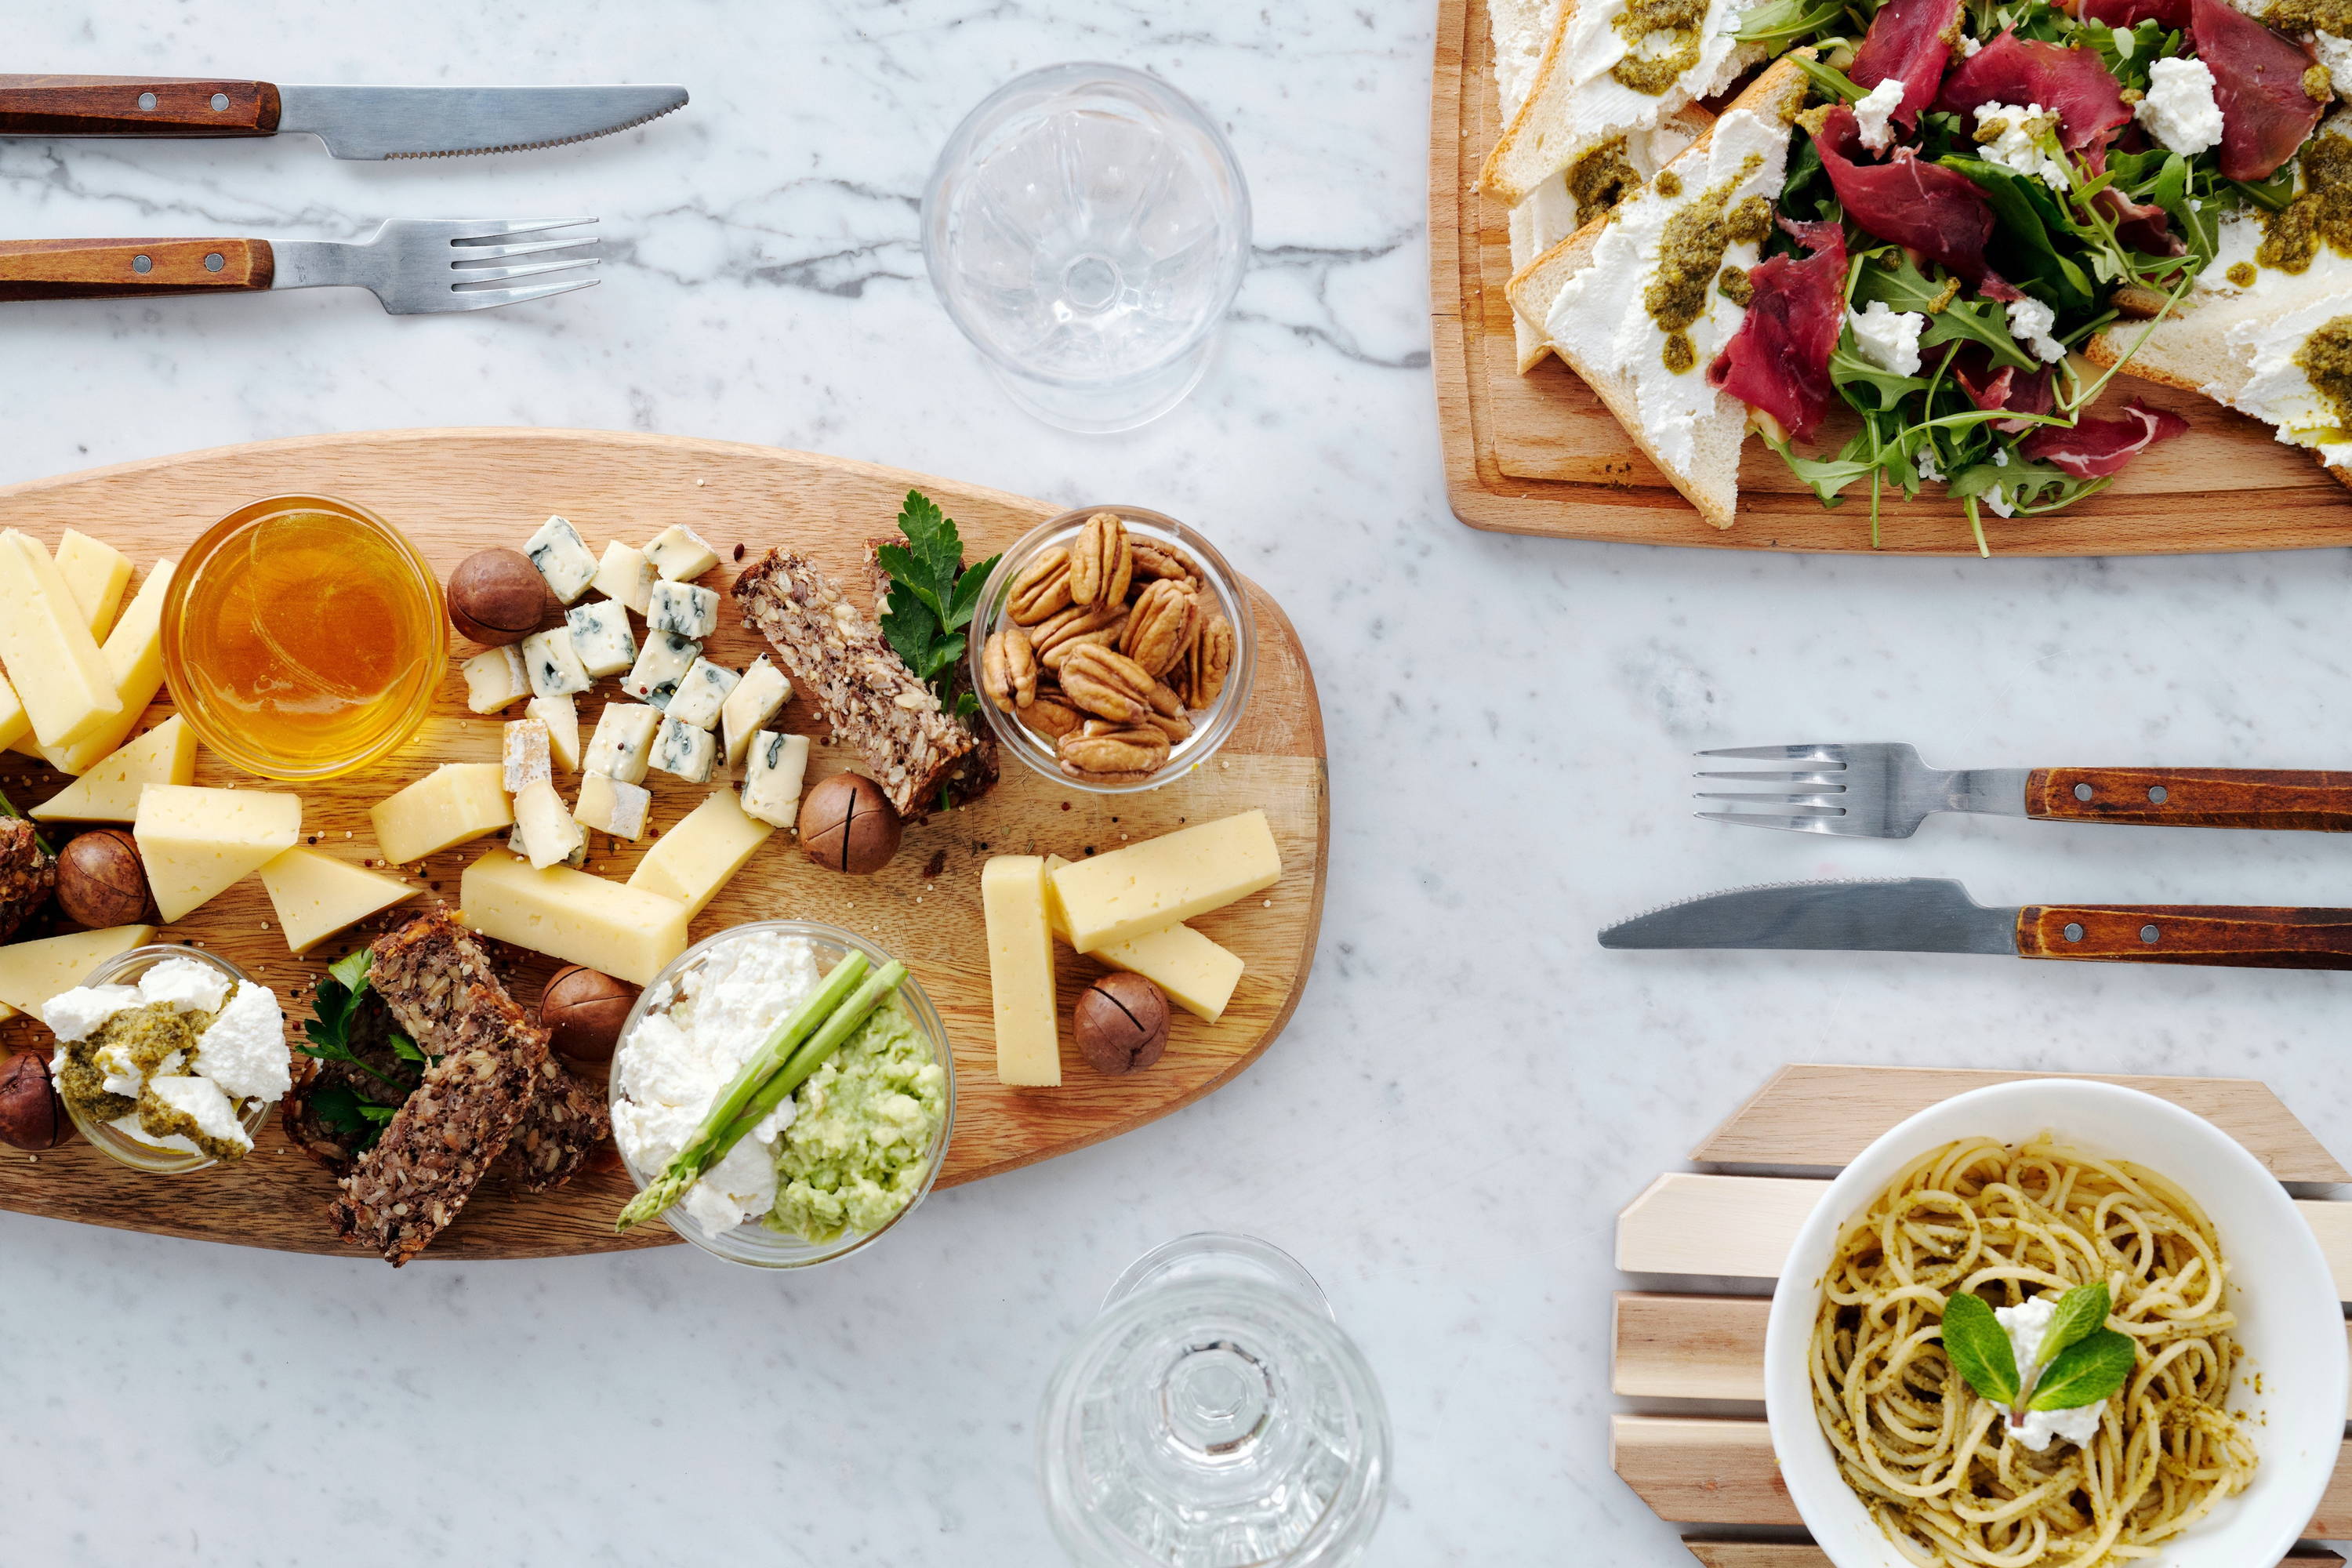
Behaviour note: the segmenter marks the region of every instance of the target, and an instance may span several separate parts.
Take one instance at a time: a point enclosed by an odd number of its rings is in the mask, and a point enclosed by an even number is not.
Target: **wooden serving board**
[[[808,864],[788,831],[776,834],[692,925],[696,940],[753,918],[805,917],[856,929],[907,963],[944,1017],[957,1068],[958,1111],[941,1185],[953,1185],[1067,1152],[1163,1117],[1231,1079],[1265,1048],[1295,1010],[1316,949],[1328,835],[1325,745],[1313,674],[1294,629],[1274,600],[1250,585],[1258,637],[1256,679],[1243,720],[1218,756],[1186,778],[1150,794],[1097,798],[1058,787],[1007,756],[998,786],[978,805],[909,827],[894,863],[874,878],[847,878]],[[366,506],[406,532],[444,574],[476,548],[519,544],[551,512],[572,519],[594,552],[614,536],[639,545],[673,522],[692,524],[723,557],[704,583],[722,588],[773,545],[803,552],[866,600],[864,542],[891,533],[906,489],[920,487],[955,518],[977,561],[1063,509],[1011,494],[845,459],[735,444],[626,433],[479,429],[397,431],[295,438],[164,458],[0,489],[0,521],[53,544],[68,525],[111,543],[144,572],[241,504],[278,493],[329,494]],[[1285,862],[1277,887],[1194,923],[1247,962],[1231,1006],[1213,1027],[1179,1010],[1162,1060],[1131,1078],[1098,1075],[1065,1039],[1062,1089],[1012,1090],[997,1081],[978,873],[991,853],[1060,853],[1073,858],[1255,806],[1268,812]],[[289,1145],[273,1117],[253,1153],[236,1164],[170,1179],[124,1170],[79,1141],[36,1157],[0,1148],[0,1208],[173,1235],[303,1251],[345,1253],[323,1216],[333,1186],[324,1170]],[[493,1178],[426,1258],[534,1258],[659,1245],[677,1239],[664,1225],[614,1237],[611,1221],[631,1189],[611,1155],[556,1194],[523,1198]],[[444,762],[496,760],[504,717],[468,714],[457,663],[478,649],[454,636],[444,692],[423,736],[383,765],[303,789],[305,834],[353,861],[376,857],[367,807]],[[400,911],[322,945],[309,961],[289,957],[260,882],[249,878],[160,937],[200,942],[278,989],[293,1019],[308,1018],[307,990],[329,963]],[[458,871],[486,847],[478,841],[425,861],[411,911],[456,899]],[[23,808],[45,799],[64,783],[30,758],[0,752],[0,786]],[[709,657],[737,669],[768,648],[730,604]],[[668,828],[707,792],[656,772],[653,831]],[[625,879],[645,847],[592,835],[592,869]],[[519,954],[516,998],[532,1007],[554,962]],[[1063,1013],[1099,967],[1060,951]],[[24,1017],[0,1025],[0,1046],[47,1049],[47,1031]],[[824,723],[798,692],[779,722],[823,741]],[[197,784],[255,785],[205,751]],[[584,735],[618,683],[608,679],[580,700]],[[811,784],[848,763],[821,743],[811,760]],[[169,715],[168,691],[146,721]]]
[[[1617,1268],[1665,1289],[1628,1290],[1616,1296],[1612,1353],[1612,1392],[1642,1406],[1611,1415],[1612,1468],[1663,1520],[1703,1527],[1802,1527],[1781,1479],[1762,1414],[1767,1296],[1732,1293],[1733,1281],[1773,1281],[1800,1226],[1827,1188],[1822,1180],[1713,1172],[1664,1173],[1619,1215]],[[1774,1168],[1842,1166],[1884,1132],[1932,1102],[1988,1084],[2060,1075],[1797,1065],[1786,1068],[1692,1152],[1695,1161]],[[2172,1101],[2208,1118],[2243,1144],[2283,1183],[2345,1183],[2345,1169],[2266,1086],[2253,1080],[2120,1077],[2105,1079]],[[1721,1539],[1700,1530],[1685,1542],[1708,1568],[1827,1568],[1828,1558],[1808,1543]],[[2352,1303],[2352,1203],[2299,1201],[2332,1265],[2342,1298]],[[2347,1443],[2333,1482],[2306,1533],[2315,1539],[2352,1539],[2352,1443]],[[2305,1547],[2288,1562],[2341,1563],[2333,1552]]]
[[[1870,550],[1867,494],[1825,510],[1761,442],[1749,442],[1741,469],[1738,521],[1730,531],[1717,531],[1681,498],[1578,376],[1552,357],[1520,376],[1506,289],[1511,271],[1507,208],[1476,191],[1479,170],[1503,129],[1492,69],[1487,0],[1439,0],[1433,84],[1430,222],[1433,358],[1451,506],[1463,523],[1496,531],[1625,542],[1811,552]],[[2121,376],[2107,401],[2127,394],[2184,414],[2192,430],[2139,457],[2109,490],[2051,517],[2006,521],[1985,514],[1986,535],[1995,554],[2095,555],[2302,548],[2352,543],[2352,500],[2306,453],[2276,443],[2267,427],[2197,396]],[[1958,503],[1927,496],[1885,509],[1881,548],[1910,554],[1975,554],[1976,547]]]

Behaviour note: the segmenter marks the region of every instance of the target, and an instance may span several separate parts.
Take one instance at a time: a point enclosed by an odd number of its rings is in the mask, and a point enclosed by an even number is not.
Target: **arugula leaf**
[[[1854,84],[1843,71],[1811,58],[1793,54],[1786,57],[1807,76],[1817,91],[1836,101],[1849,103],[1858,101],[1866,95],[1865,90]]]
[[[1946,156],[1938,163],[1962,174],[1986,193],[1996,216],[1997,259],[2005,277],[2019,284],[2037,284],[2048,301],[2062,311],[2081,311],[2093,308],[2095,295],[2090,279],[2074,261],[2059,251],[2049,234],[2053,224],[2064,227],[2065,219],[2042,181],[2021,175],[2004,166],[1971,157]]]
[[[1954,1294],[1945,1305],[1941,1336],[1948,1358],[1964,1379],[1980,1396],[2007,1409],[2014,1408],[2021,1394],[2020,1376],[2011,1347],[1991,1308],[1979,1298],[1965,1291]]]
[[[918,678],[932,685],[960,718],[977,711],[954,695],[958,667],[969,645],[963,633],[976,611],[980,595],[999,556],[967,569],[962,568],[963,545],[956,524],[927,495],[909,489],[897,521],[906,543],[877,546],[877,560],[892,579],[887,606],[879,621],[887,641]]]
[[[2137,1365],[2137,1349],[2130,1336],[2100,1327],[2050,1359],[2040,1375],[2027,1408],[2033,1411],[2069,1410],[2096,1404],[2118,1393]]]
[[[1844,0],[1767,0],[1740,14],[1740,26],[1733,36],[1738,42],[1765,44],[1773,54],[1796,42],[1809,41],[1845,16]]]
[[[1830,357],[1829,367],[1832,383],[1841,387],[1856,384],[1868,386],[1875,392],[1879,412],[1893,412],[1906,397],[1927,389],[1928,383],[1923,378],[1885,370],[1862,355],[1853,346],[1850,328],[1843,341]]]

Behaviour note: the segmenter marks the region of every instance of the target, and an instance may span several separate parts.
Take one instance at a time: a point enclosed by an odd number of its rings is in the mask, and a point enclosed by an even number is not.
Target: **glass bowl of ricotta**
[[[756,1268],[789,1268],[829,1262],[869,1244],[915,1210],[938,1178],[951,1131],[955,1100],[953,1064],[940,1016],[911,973],[889,1000],[772,1115],[694,1184],[662,1217],[683,1239],[722,1259]],[[635,1189],[642,1192],[696,1128],[746,1059],[851,951],[879,970],[892,956],[852,931],[816,921],[774,920],[737,925],[688,948],[646,987],[624,1025],[608,1080],[615,1141]]]
[[[97,969],[73,990],[50,999],[42,1011],[59,1041],[51,1062],[52,1079],[75,1128],[100,1152],[128,1168],[156,1174],[183,1174],[223,1163],[184,1133],[152,1136],[140,1128],[138,1112],[102,1120],[68,1086],[68,1060],[122,1012],[160,1004],[208,1019],[198,1027],[194,1071],[152,1072],[125,1059],[104,1068],[108,1093],[143,1091],[149,1079],[177,1079],[172,1102],[215,1143],[247,1145],[227,1157],[242,1158],[271,1108],[290,1088],[290,1063],[281,1005],[273,991],[248,977],[237,965],[205,950],[160,943],[129,950]],[[158,1067],[182,1068],[167,1057]]]

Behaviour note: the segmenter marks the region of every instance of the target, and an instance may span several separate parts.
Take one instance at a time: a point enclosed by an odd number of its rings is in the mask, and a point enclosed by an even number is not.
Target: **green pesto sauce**
[[[2337,37],[2352,35],[2352,0],[2279,0],[2266,12],[2257,13],[2269,26],[2291,33],[2326,31]]]
[[[1595,145],[1568,167],[1565,176],[1567,187],[1577,206],[1576,221],[1580,226],[1614,207],[1643,183],[1627,155],[1626,137],[1621,135]]]
[[[924,1178],[929,1147],[945,1112],[946,1075],[904,1008],[895,1002],[873,1015],[796,1092],[796,1115],[776,1143],[779,1196],[764,1223],[772,1229],[823,1244],[851,1231],[868,1233],[887,1223],[914,1200]]]
[[[2262,265],[2294,274],[2305,272],[2317,257],[2322,242],[2340,255],[2352,256],[2352,139],[2328,132],[2311,138],[2298,156],[2305,187],[2284,208],[2263,217],[2264,235],[2254,258]]]
[[[128,1009],[106,1020],[89,1037],[66,1045],[64,1064],[57,1077],[58,1093],[88,1120],[108,1123],[136,1112],[142,1131],[156,1140],[176,1133],[186,1136],[208,1155],[226,1162],[242,1155],[245,1146],[214,1138],[201,1131],[192,1117],[147,1094],[134,1100],[102,1089],[105,1072],[97,1060],[101,1050],[120,1054],[134,1065],[142,1079],[152,1079],[175,1051],[190,1061],[197,1055],[203,1034],[217,1015],[184,1011],[173,1005],[156,1003]]]
[[[2326,67],[2315,63],[2305,71],[2301,79],[2301,84],[2305,96],[2315,103],[2326,104],[2333,99],[2334,92],[2331,76]]]
[[[2252,287],[2258,278],[2258,269],[2252,262],[2241,261],[2231,266],[2224,274],[2228,282],[2241,289]]]
[[[1699,59],[1707,0],[1632,0],[1612,25],[1624,41],[1629,52],[1612,68],[1611,75],[1632,90],[1653,96],[1662,95]]]
[[[1644,309],[1666,337],[1662,358],[1668,371],[1679,374],[1696,366],[1696,353],[1687,331],[1706,310],[1708,293],[1724,269],[1725,253],[1733,243],[1762,243],[1771,230],[1771,205],[1760,194],[1731,206],[1729,195],[1760,165],[1761,156],[1751,153],[1739,170],[1670,216],[1662,236],[1659,266],[1643,293]]]
[[[2352,430],[2352,314],[2336,317],[2312,332],[2294,357],[2294,363],[2331,405],[2338,430]]]
[[[1723,296],[1744,308],[1751,302],[1754,292],[1754,286],[1748,272],[1739,268],[1727,266],[1724,268],[1717,280],[1717,289]]]

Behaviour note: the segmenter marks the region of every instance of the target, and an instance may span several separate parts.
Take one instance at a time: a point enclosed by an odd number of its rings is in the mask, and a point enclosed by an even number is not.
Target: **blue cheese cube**
[[[619,781],[600,773],[584,773],[573,816],[582,826],[634,841],[642,837],[647,823],[651,799],[649,792],[638,784]]]
[[[678,682],[666,710],[669,718],[707,731],[716,728],[724,706],[742,678],[734,672],[698,658]]]
[[[638,653],[624,603],[609,598],[574,606],[567,612],[566,622],[573,650],[589,677],[595,679],[618,674],[631,668]]]
[[[594,590],[644,616],[647,611],[651,589],[656,578],[654,569],[642,552],[616,541],[608,543],[591,584]]]
[[[811,742],[804,736],[761,731],[748,739],[740,804],[746,814],[775,826],[789,827],[795,824]]]
[[[492,648],[466,661],[460,668],[468,687],[468,708],[477,714],[493,713],[532,693],[522,652],[512,645]]]
[[[783,676],[763,654],[749,668],[726,701],[720,716],[724,763],[730,771],[742,766],[753,734],[762,729],[789,700],[793,690]]]
[[[573,525],[561,516],[552,516],[531,536],[524,550],[560,602],[568,605],[580,598],[595,576],[599,566]]]
[[[603,773],[620,783],[641,784],[646,774],[652,745],[663,716],[653,707],[639,704],[615,703],[604,707],[582,763],[586,773]]]
[[[659,709],[667,707],[680,680],[700,655],[700,644],[667,631],[649,630],[630,674],[621,682],[624,691]]]
[[[667,528],[645,547],[643,553],[662,579],[675,583],[698,576],[718,564],[718,554],[707,542],[683,524]]]
[[[654,584],[646,617],[649,628],[667,631],[682,637],[696,639],[708,637],[718,630],[720,601],[717,592],[692,584],[665,582]]]
[[[538,697],[562,696],[589,690],[593,683],[575,651],[568,626],[535,634],[524,639],[521,649],[532,695]]]
[[[651,766],[692,783],[707,783],[712,777],[716,763],[717,742],[713,732],[665,717],[656,736],[651,752]]]
[[[531,784],[551,781],[551,735],[546,724],[535,717],[505,724],[503,739],[503,784],[508,794],[518,794]]]

